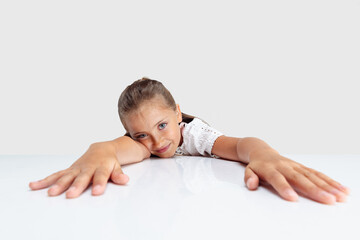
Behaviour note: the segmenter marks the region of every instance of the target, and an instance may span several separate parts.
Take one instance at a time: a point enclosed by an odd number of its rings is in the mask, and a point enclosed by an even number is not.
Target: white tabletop
[[[243,181],[244,165],[236,162],[202,157],[176,157],[169,159],[147,159],[140,163],[122,167],[129,176],[131,181],[125,186],[118,186],[110,182],[104,195],[93,198],[89,189],[77,199],[66,199],[64,194],[57,197],[47,197],[47,189],[32,192],[28,186],[29,181],[38,180],[56,171],[66,168],[76,160],[76,156],[0,156],[0,239],[131,239],[246,239],[264,239],[268,238],[287,239],[360,239],[359,230],[360,207],[359,194],[360,183],[359,178],[360,156],[348,155],[336,156],[286,155],[294,160],[321,171],[350,188],[351,193],[346,202],[333,205],[325,205],[300,197],[298,202],[288,202],[282,199],[269,187],[263,186],[255,191],[248,191]]]

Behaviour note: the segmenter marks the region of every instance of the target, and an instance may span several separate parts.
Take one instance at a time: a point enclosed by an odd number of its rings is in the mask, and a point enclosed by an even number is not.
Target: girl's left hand
[[[267,181],[284,199],[291,201],[295,201],[298,199],[298,195],[294,190],[303,195],[318,202],[328,204],[333,204],[336,202],[344,202],[349,193],[349,189],[343,186],[329,177],[315,170],[298,163],[280,155],[277,152],[269,150],[260,150],[250,154],[250,161],[245,170],[245,183],[250,190],[254,190],[258,188],[259,180]]]

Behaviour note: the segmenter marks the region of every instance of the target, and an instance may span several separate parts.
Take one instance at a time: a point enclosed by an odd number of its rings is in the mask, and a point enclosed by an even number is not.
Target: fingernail
[[[58,190],[59,186],[55,185],[53,185],[48,191],[49,195],[55,194]]]
[[[346,187],[341,185],[340,188],[340,189],[348,194],[350,192],[349,188]]]
[[[346,199],[346,195],[342,192],[336,189],[332,189],[331,191],[330,189],[330,193],[334,195],[336,195],[336,201],[340,202],[344,202]]]
[[[73,186],[69,188],[67,192],[72,192],[76,190],[76,188],[77,187]]]
[[[121,176],[120,184],[125,184],[129,181],[129,177],[125,174],[121,174],[120,176]]]
[[[252,178],[249,178],[246,183],[248,189],[249,188],[250,190],[251,181],[252,183]]]
[[[329,204],[334,204],[336,201],[336,197],[333,195],[327,192],[323,191],[320,192],[320,197],[327,202],[331,203]],[[328,200],[330,201],[327,201]]]
[[[95,193],[99,193],[101,190],[101,185],[96,185],[95,187],[94,185],[93,192]]]
[[[335,189],[331,189],[329,192],[332,194],[336,195],[342,192],[338,191],[340,190]]]
[[[296,200],[298,197],[297,193],[291,189],[287,189],[285,192],[285,195],[288,197],[294,199],[292,200]]]

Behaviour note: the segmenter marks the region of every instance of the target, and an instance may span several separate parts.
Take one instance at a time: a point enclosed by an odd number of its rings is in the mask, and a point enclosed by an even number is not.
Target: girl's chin
[[[152,155],[155,155],[161,158],[170,158],[174,156],[175,155],[175,151],[174,153],[167,152],[165,153],[161,154],[157,153]]]
[[[167,154],[165,155],[157,155],[158,157],[163,158],[170,158],[174,156],[174,153],[173,155]]]

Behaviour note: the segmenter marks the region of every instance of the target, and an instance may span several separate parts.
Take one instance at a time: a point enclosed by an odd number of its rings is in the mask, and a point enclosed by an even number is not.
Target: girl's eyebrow
[[[153,128],[155,127],[163,121],[167,119],[168,118],[165,118],[161,120],[156,123]],[[137,132],[134,134],[132,135],[135,136],[140,133],[142,132]]]
[[[154,125],[154,127],[155,127],[160,124],[160,123],[166,119],[167,118],[165,118],[161,120]]]

